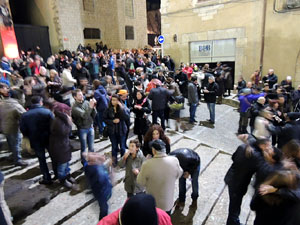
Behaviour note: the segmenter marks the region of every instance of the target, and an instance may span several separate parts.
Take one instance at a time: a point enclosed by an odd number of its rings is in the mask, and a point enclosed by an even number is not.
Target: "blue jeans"
[[[195,117],[196,111],[198,104],[196,103],[197,104],[191,103],[190,106],[189,111],[190,113],[190,117],[189,122],[191,123],[195,122]]]
[[[112,151],[113,163],[117,164],[117,157],[119,149],[120,149],[121,157],[122,156],[123,156],[125,152],[126,146],[126,135],[114,134],[110,134],[109,136],[112,146]],[[120,148],[119,147],[120,145]]]
[[[200,164],[195,171],[192,175],[191,173],[192,185],[192,192],[191,196],[192,200],[197,200],[198,196],[199,196],[198,191],[199,189],[198,184],[198,180],[200,169]],[[181,202],[185,202],[186,194],[186,179],[182,176],[179,180],[179,201]]]
[[[60,164],[52,161],[52,162],[54,173],[60,181],[61,181],[65,180],[70,173],[69,162],[64,163]]]
[[[153,124],[157,124],[157,118],[159,117],[161,121],[161,126],[165,131],[165,110],[163,109],[161,110],[153,110],[152,117],[152,122]]]
[[[97,126],[99,129],[99,134],[101,134],[102,136],[104,128],[106,126],[104,122],[103,116],[103,112],[99,112],[99,110],[96,115],[96,118],[95,118]]]
[[[43,179],[47,181],[51,181],[51,175],[50,175],[46,160],[45,151],[45,147],[32,147],[34,150],[36,154],[36,155],[38,158],[41,172],[43,176]]]
[[[210,116],[210,118],[211,122],[215,123],[215,103],[207,103],[207,106],[209,110]]]
[[[21,160],[21,149],[22,151],[21,143],[22,141],[21,134],[22,133],[18,132],[14,134],[7,134],[5,135],[7,140],[8,146],[10,151],[12,151],[14,160],[14,162],[19,162],[17,161]]]
[[[79,136],[81,147],[81,154],[86,151],[86,146],[88,146],[88,151],[90,152],[94,152],[94,130],[92,126],[91,128],[85,129],[79,129]]]

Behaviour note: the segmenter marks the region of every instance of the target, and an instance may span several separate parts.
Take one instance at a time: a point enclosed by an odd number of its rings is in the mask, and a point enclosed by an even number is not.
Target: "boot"
[[[177,120],[175,123],[175,131],[179,131],[179,128]]]
[[[243,134],[248,134],[247,127],[248,126],[242,126],[242,131],[241,129],[242,133]]]

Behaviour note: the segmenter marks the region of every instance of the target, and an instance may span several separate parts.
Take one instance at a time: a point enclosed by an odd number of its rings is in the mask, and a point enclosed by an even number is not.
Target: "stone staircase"
[[[67,190],[58,183],[49,186],[39,185],[38,181],[41,177],[36,158],[26,159],[31,164],[25,168],[11,166],[6,160],[10,153],[5,150],[0,150],[0,168],[5,175],[5,197],[14,218],[14,224],[42,225],[69,225],[77,224],[81,225],[94,224],[98,224],[99,208],[89,189],[85,179],[80,160],[80,146],[77,140],[72,140],[72,145],[74,149],[72,153],[71,168],[72,177],[76,178],[79,187],[79,191]],[[221,225],[226,224],[228,205],[228,190],[223,180],[226,173],[231,164],[231,152],[220,149],[222,144],[208,141],[204,133],[213,132],[209,129],[204,131],[198,128],[192,129],[187,132],[181,133],[168,129],[166,134],[171,138],[171,150],[187,147],[192,149],[200,155],[201,159],[201,169],[199,177],[199,195],[197,208],[190,208],[191,200],[190,196],[191,192],[191,182],[188,180],[187,198],[185,206],[182,211],[174,207],[172,211],[172,223],[175,225]],[[126,193],[124,189],[123,179],[125,171],[121,169],[113,172],[113,184],[114,182],[113,194],[109,202],[110,206],[109,213],[123,206],[126,199]],[[249,210],[249,205],[252,193],[251,187],[244,199],[240,218],[242,224],[253,224],[255,214]],[[111,151],[111,145],[109,140],[101,141],[95,142],[95,151],[109,155]],[[194,138],[195,131],[205,138],[202,142]],[[175,186],[175,190],[174,203],[178,195],[178,182]],[[220,127],[221,131],[227,129],[226,127]],[[6,149],[5,144],[2,144],[2,149]],[[50,160],[48,156],[49,167],[51,165]],[[130,139],[136,138],[131,134]]]

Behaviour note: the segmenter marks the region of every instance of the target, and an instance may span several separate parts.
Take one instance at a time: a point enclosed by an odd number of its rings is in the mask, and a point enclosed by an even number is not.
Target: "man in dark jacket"
[[[183,206],[185,201],[186,195],[186,180],[190,175],[192,179],[192,192],[191,197],[193,201],[193,205],[197,205],[197,199],[199,195],[198,192],[198,180],[200,169],[200,158],[198,154],[194,151],[192,149],[184,148],[183,149],[179,149],[172,151],[169,155],[177,157],[179,161],[180,165],[184,172],[180,179],[179,180],[179,206]]]
[[[106,90],[101,83],[102,82],[98,80],[94,80],[93,85],[95,90],[94,93],[94,98],[96,99],[97,103],[96,110],[97,108],[96,122],[99,129],[99,131],[100,139],[103,132],[105,125],[103,115],[104,111],[108,108],[108,101],[109,103],[107,92]]]
[[[75,102],[72,108],[72,115],[73,121],[77,127],[79,133],[79,137],[81,145],[81,153],[85,152],[86,148],[86,145],[88,145],[88,149],[90,152],[94,152],[94,133],[93,124],[96,113],[95,106],[96,108],[96,100],[92,98],[89,102],[85,100],[82,92],[80,89],[76,89],[72,94],[75,100]]]
[[[268,83],[269,84],[269,88],[272,89],[275,84],[277,83],[278,79],[277,75],[274,74],[274,70],[273,69],[269,69],[268,74],[263,77],[263,81],[264,83]]]
[[[188,85],[188,99],[190,107],[189,109],[190,115],[189,123],[193,124],[194,122],[198,122],[195,119],[195,115],[197,107],[199,104],[199,100],[197,88],[197,78],[198,77],[194,76],[191,78],[191,82]]]
[[[39,96],[33,96],[31,99],[31,109],[28,111],[22,114],[20,125],[20,128],[23,135],[29,138],[31,147],[33,148],[38,158],[41,172],[43,176],[43,180],[39,183],[44,184],[52,184],[51,178],[48,167],[46,162],[45,149],[48,148],[50,131],[50,124],[54,117],[50,110],[43,107],[43,99]]]
[[[84,67],[82,67],[81,63],[79,60],[76,64],[76,68],[73,74],[72,74],[75,79],[77,80],[77,84],[79,84],[81,79],[86,79],[90,82],[91,80],[89,71]]]
[[[167,105],[168,100],[172,93],[165,88],[164,88],[158,85],[156,85],[156,88],[152,88],[148,96],[149,99],[152,100],[152,108],[153,112],[152,117],[152,122],[153,124],[157,124],[157,118],[159,117],[161,121],[161,125],[164,130],[165,130],[165,116],[164,112]]]
[[[176,70],[175,78],[175,82],[178,83],[180,90],[180,91],[185,98],[189,97],[188,96],[187,90],[188,82],[188,77],[186,73],[184,73],[179,69]]]
[[[300,125],[298,121],[300,117],[300,113],[298,112],[289,112],[285,117],[285,125],[281,126],[275,126],[271,124],[267,126],[267,128],[272,134],[273,135],[277,135],[278,137],[278,148],[282,149],[281,148],[290,141],[294,139],[295,140],[300,140]]]
[[[216,97],[218,90],[218,86],[215,82],[215,78],[214,76],[210,76],[208,80],[208,84],[206,87],[205,86],[203,91],[204,93],[204,98],[207,104],[207,106],[209,110],[210,115],[210,119],[208,121],[212,124],[216,123],[215,122],[215,111]]]

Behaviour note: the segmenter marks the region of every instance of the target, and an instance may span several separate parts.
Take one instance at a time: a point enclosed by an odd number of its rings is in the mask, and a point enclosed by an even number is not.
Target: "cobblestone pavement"
[[[227,215],[228,199],[228,191],[223,180],[224,176],[231,164],[231,155],[240,143],[235,134],[237,127],[239,116],[234,107],[226,105],[216,105],[216,122],[214,128],[205,122],[209,115],[208,110],[204,102],[197,109],[197,118],[195,119],[201,123],[191,126],[187,125],[189,129],[184,132],[174,132],[175,123],[171,119],[167,133],[171,140],[171,151],[181,147],[186,147],[194,149],[201,156],[201,172],[199,178],[199,195],[197,207],[190,207],[191,203],[190,195],[192,188],[188,188],[187,196],[188,196],[185,206],[182,210],[174,208],[172,212],[172,221],[174,225],[189,225],[193,224],[200,225],[220,225],[225,224]],[[12,164],[7,159],[11,154],[6,149],[5,143],[0,153],[0,168],[4,172],[6,181],[5,186],[5,196],[14,218],[14,224],[42,225],[57,225],[61,224],[66,225],[76,224],[78,225],[97,224],[98,220],[99,210],[98,206],[88,188],[81,168],[79,147],[79,143],[75,139],[72,143],[74,150],[72,154],[71,169],[72,176],[75,177],[79,185],[79,191],[69,191],[62,187],[57,183],[48,187],[37,184],[40,177],[37,159],[33,158],[26,159],[31,165],[25,168],[11,166]],[[126,194],[122,180],[124,176],[124,170],[116,170],[113,179],[115,184],[112,197],[110,200],[110,212],[111,212],[121,207],[126,199]],[[253,224],[253,213],[250,213],[249,205],[250,197],[250,192],[244,199],[241,215],[241,223],[246,224]],[[110,142],[107,140],[95,143],[95,149],[104,154],[110,154]],[[184,122],[188,116],[188,105],[182,112]],[[174,203],[178,195],[178,183],[176,187]],[[189,180],[187,186],[191,186]]]

